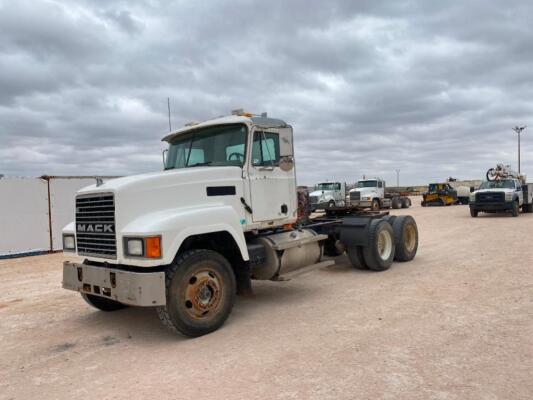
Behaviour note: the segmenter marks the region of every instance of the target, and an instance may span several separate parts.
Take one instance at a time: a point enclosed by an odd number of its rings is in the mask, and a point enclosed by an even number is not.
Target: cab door
[[[285,219],[293,221],[296,217],[297,206],[295,173],[293,155],[292,128],[265,128],[255,127],[252,134],[251,154],[249,167],[250,193],[253,222],[267,222]]]

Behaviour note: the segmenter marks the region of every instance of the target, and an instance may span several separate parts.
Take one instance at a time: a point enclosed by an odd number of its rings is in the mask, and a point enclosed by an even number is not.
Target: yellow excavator
[[[457,191],[447,183],[431,183],[428,187],[428,191],[423,194],[423,199],[421,203],[422,207],[429,206],[446,206],[457,203]]]

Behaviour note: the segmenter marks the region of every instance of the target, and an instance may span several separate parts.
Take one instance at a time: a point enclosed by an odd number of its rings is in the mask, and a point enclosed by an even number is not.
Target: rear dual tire
[[[368,246],[363,247],[359,246],[354,246],[348,247],[347,252],[348,256],[353,267],[357,269],[370,269],[374,271],[383,271],[389,269],[394,259],[395,250],[394,235],[392,225],[384,219],[375,219],[371,221],[369,229],[369,235]]]
[[[412,260],[416,255],[418,247],[418,231],[415,219],[408,215],[403,216],[397,216],[392,223],[395,241],[395,260],[404,262]]]
[[[406,197],[404,197],[400,199],[401,204],[401,208],[409,208],[409,207],[411,204],[410,199]]]
[[[412,260],[416,255],[418,247],[418,230],[415,220],[410,216],[394,216],[388,215],[381,219],[373,220],[369,229],[369,246],[365,247],[357,246],[352,246],[347,249],[347,253],[350,261],[353,267],[360,270],[369,269],[376,271],[382,271],[390,268],[393,260],[404,262]],[[390,237],[391,243],[384,243],[383,240],[388,241]],[[391,246],[390,251],[387,246]]]
[[[393,197],[391,203],[391,205],[393,209],[397,209],[401,208],[402,205],[400,199],[397,197]]]

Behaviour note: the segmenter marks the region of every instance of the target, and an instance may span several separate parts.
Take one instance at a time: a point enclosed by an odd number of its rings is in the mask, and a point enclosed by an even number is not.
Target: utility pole
[[[520,175],[521,170],[520,147],[520,135],[522,132],[527,126],[521,126],[523,127],[515,126],[515,127],[511,129],[516,132],[518,137],[518,172]]]
[[[399,188],[399,179],[400,169],[395,169],[397,176],[397,188]]]

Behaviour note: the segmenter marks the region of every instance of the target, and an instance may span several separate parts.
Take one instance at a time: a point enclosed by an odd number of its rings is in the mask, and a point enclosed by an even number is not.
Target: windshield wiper
[[[204,162],[200,162],[190,165],[187,166],[187,168],[191,167],[202,166],[209,165],[213,162],[211,161],[208,161]]]

